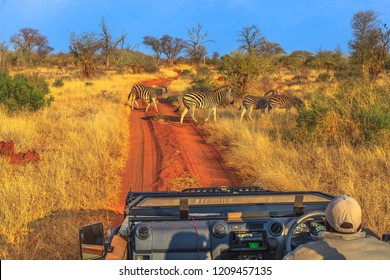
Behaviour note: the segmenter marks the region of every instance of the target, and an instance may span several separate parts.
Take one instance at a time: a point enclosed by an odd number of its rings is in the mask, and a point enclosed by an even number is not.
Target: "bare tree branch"
[[[105,57],[105,62],[106,68],[109,68],[110,62],[110,56],[120,43],[122,43],[122,47],[123,46],[125,38],[126,38],[127,34],[123,33],[122,34],[118,39],[114,40],[113,41],[112,36],[108,28],[107,24],[105,21],[103,16],[100,25],[101,31],[100,35],[102,42],[102,52]]]

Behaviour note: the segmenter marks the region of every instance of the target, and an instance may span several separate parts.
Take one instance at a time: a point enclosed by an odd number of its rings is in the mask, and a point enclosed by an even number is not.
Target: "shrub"
[[[213,79],[208,77],[203,77],[205,78],[201,78],[195,79],[190,82],[190,86],[187,90],[187,92],[195,92],[193,91],[202,92],[207,92],[211,91],[216,88],[216,87],[215,83]]]
[[[209,67],[205,66],[201,66],[197,68],[197,70],[196,75],[193,76],[191,82],[190,81],[190,86],[187,90],[187,92],[191,92],[195,91],[202,92],[208,92],[216,88],[216,84],[213,78]]]
[[[159,68],[156,64],[155,58],[144,54],[139,52],[128,50],[116,50],[113,54],[113,62],[116,62],[117,69],[118,73],[120,73],[131,70],[131,73],[155,73],[159,71]]]
[[[322,73],[318,75],[317,80],[319,82],[326,82],[330,80],[331,76],[329,73]]]
[[[334,73],[334,78],[339,81],[341,81],[347,79],[356,79],[361,77],[361,74],[359,70],[357,69],[351,69],[349,70],[344,70],[338,71]]]
[[[63,87],[64,85],[63,79],[61,78],[56,79],[53,83],[53,86],[58,88],[59,87]]]
[[[12,77],[5,73],[0,73],[0,103],[3,104],[8,111],[18,111],[26,108],[31,111],[35,111],[46,105],[49,105],[55,98],[49,94],[49,87],[47,82],[42,78],[38,76],[33,76],[29,77],[23,74],[17,74],[13,77]]]
[[[193,72],[189,69],[184,69],[182,72],[182,76],[187,77],[191,75],[192,73]]]
[[[239,52],[233,52],[232,54],[223,56],[221,59],[221,65],[219,69],[219,72],[228,79],[230,83],[236,90],[240,95],[244,95],[245,92],[250,81],[255,80],[259,75],[264,73],[265,69],[262,68],[267,68],[267,64],[261,59],[261,57],[255,54],[250,54]]]
[[[121,101],[121,97],[119,93],[115,91],[109,91],[104,89],[102,90],[101,90],[99,95],[97,96],[113,103],[119,104]]]
[[[365,88],[362,86],[356,86],[345,91],[340,92],[334,96],[327,96],[321,93],[314,96],[310,107],[301,111],[297,119],[297,126],[294,134],[295,138],[298,142],[303,142],[307,139],[311,139],[316,143],[320,143],[329,146],[340,146],[344,144],[349,144],[353,146],[370,145],[382,140],[380,139],[388,139],[390,128],[389,94],[381,94],[378,89],[374,90]]]

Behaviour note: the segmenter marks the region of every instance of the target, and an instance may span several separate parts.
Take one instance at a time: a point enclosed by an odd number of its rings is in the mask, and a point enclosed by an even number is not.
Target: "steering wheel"
[[[290,253],[292,251],[291,244],[293,234],[296,227],[303,222],[310,218],[320,216],[325,218],[325,212],[323,211],[312,211],[314,212],[310,212],[299,217],[292,225],[289,229],[289,230],[286,236],[286,249],[287,253]]]

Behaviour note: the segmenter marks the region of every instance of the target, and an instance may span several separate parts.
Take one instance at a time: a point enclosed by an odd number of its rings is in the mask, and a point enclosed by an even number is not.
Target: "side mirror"
[[[382,234],[382,241],[386,242],[390,244],[390,234]]]
[[[103,223],[97,223],[81,227],[79,230],[79,239],[80,247],[81,259],[85,260],[92,259],[102,259],[105,254],[104,235]]]

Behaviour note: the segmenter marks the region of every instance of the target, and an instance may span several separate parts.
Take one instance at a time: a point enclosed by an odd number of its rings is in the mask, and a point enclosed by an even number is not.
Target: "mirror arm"
[[[114,247],[111,246],[111,243],[106,241],[104,245],[104,254],[106,255],[107,253],[111,253],[113,251]]]

